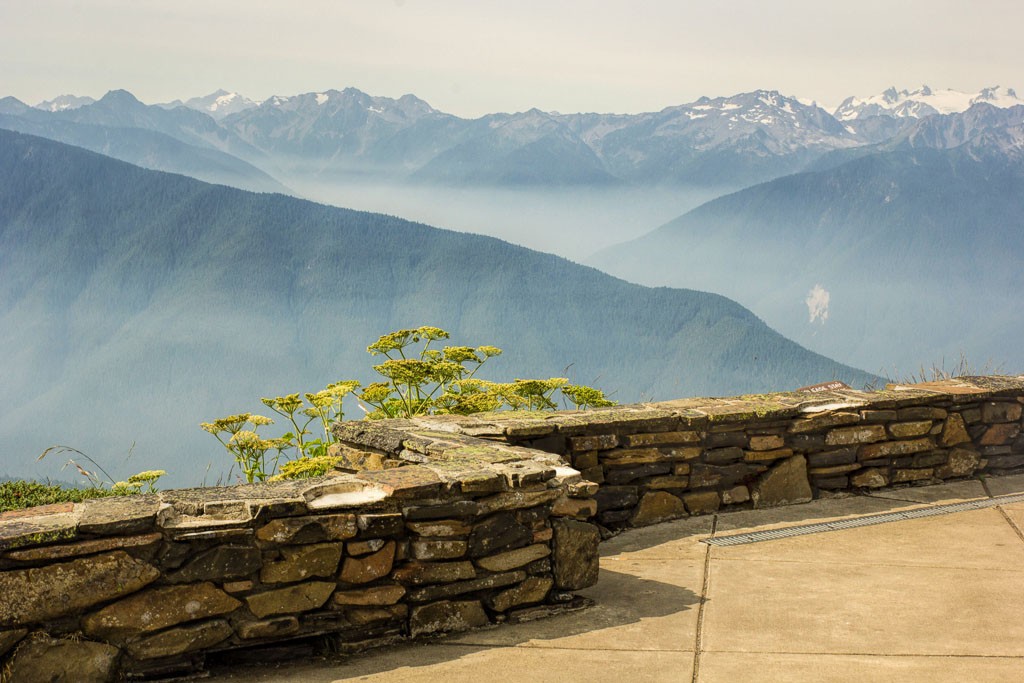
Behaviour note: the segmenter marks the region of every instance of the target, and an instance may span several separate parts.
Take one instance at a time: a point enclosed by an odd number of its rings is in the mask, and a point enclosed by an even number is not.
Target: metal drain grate
[[[935,516],[970,510],[992,507],[1004,504],[1024,502],[1024,494],[1015,494],[958,503],[931,506],[904,511],[866,516],[834,521],[726,536],[720,536],[704,539],[704,543],[716,546],[730,546],[825,532],[880,524],[897,521]]]

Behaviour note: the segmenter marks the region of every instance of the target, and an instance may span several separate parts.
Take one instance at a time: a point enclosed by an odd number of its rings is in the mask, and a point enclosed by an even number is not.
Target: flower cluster
[[[558,408],[556,394],[561,391],[563,402],[581,409],[614,405],[600,390],[585,386],[569,384],[568,378],[517,379],[510,383],[499,383],[476,378],[476,373],[488,360],[501,354],[501,349],[493,346],[445,346],[431,349],[433,342],[449,339],[449,333],[437,327],[424,326],[412,329],[403,329],[384,335],[366,349],[372,356],[382,355],[386,359],[372,367],[383,379],[363,387],[355,380],[336,382],[317,392],[261,398],[262,403],[290,425],[290,430],[275,439],[265,439],[256,433],[257,427],[274,424],[271,418],[249,413],[228,416],[200,426],[218,438],[235,459],[247,481],[316,476],[329,472],[340,460],[330,454],[329,448],[335,441],[329,425],[344,418],[342,407],[344,397],[358,391],[357,400],[373,408],[366,411],[368,419],[407,417],[430,414],[469,414],[499,410],[553,410]],[[284,452],[291,455],[273,478],[279,458]],[[314,422],[318,423],[315,439],[309,428]],[[266,454],[277,450],[277,456],[270,460]]]

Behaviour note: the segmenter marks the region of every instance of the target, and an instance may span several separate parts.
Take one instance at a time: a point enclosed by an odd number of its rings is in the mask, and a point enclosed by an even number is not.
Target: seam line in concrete
[[[986,494],[990,498],[994,497],[988,485],[986,477],[977,477],[982,486]]]
[[[699,679],[699,672],[702,647],[702,636],[705,613],[705,607],[708,597],[710,582],[710,572],[712,545],[707,544],[704,561],[703,578],[697,618],[692,679],[692,683],[697,683]],[[713,518],[709,539],[713,539],[715,535],[719,516],[715,514]]]
[[[1024,533],[1008,514],[1002,506],[997,505],[996,508],[1017,536],[1024,542]],[[988,485],[987,478],[983,477],[978,477],[979,480],[986,494],[991,498],[995,498]]]
[[[1024,542],[1024,533],[1007,513],[1002,506],[995,507],[1010,526],[1021,541]]]

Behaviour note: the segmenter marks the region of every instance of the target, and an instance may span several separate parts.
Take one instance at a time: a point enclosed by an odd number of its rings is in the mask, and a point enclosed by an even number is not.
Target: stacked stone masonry
[[[929,483],[981,474],[996,475],[1024,467],[1024,377],[970,377],[914,385],[890,385],[880,391],[841,390],[812,393],[784,393],[717,399],[700,398],[619,407],[579,413],[497,414],[461,417],[450,416],[372,424],[348,423],[337,427],[348,469],[423,461],[433,456],[411,440],[396,448],[384,433],[429,430],[556,453],[569,466],[600,487],[593,500],[565,501],[559,509],[587,518],[610,530],[735,508],[760,508],[803,502],[837,491],[862,491],[886,487]]]
[[[155,678],[201,671],[205,662],[284,645],[346,651],[503,622],[531,619],[585,604],[572,593],[597,582],[598,539],[612,530],[733,508],[783,506],[840,491],[859,491],[1010,472],[1024,467],[1024,377],[976,377],[863,392],[851,390],[683,400],[578,412],[443,416],[335,425],[342,470],[333,476],[300,482],[162,492],[156,495],[106,499],[0,515],[0,659],[4,680],[109,681],[118,677]]]
[[[156,678],[201,672],[211,658],[260,657],[269,646],[285,644],[304,655],[314,648],[349,652],[406,638],[446,633],[507,621],[526,620],[582,606],[572,592],[597,582],[598,528],[556,509],[588,505],[597,486],[586,484],[554,456],[500,444],[485,444],[468,453],[460,444],[433,443],[439,462],[293,482],[177,491],[32,509],[0,517],[0,680],[17,682],[62,681],[80,682]]]

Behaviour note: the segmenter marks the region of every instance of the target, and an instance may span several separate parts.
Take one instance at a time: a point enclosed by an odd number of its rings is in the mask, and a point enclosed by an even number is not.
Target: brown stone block
[[[917,468],[934,467],[946,464],[949,454],[945,451],[922,452],[912,457],[910,468]]]
[[[622,437],[623,444],[629,447],[694,444],[699,443],[701,438],[700,433],[695,431],[674,431],[670,432],[663,432],[643,434],[633,434]]]
[[[297,633],[299,629],[298,619],[294,616],[286,616],[267,620],[244,622],[238,625],[237,632],[239,637],[245,640],[277,638]]]
[[[847,447],[844,448],[814,453],[814,452],[806,454],[808,466],[813,467],[825,467],[852,463],[857,461],[857,451],[856,447]]]
[[[1024,466],[1024,455],[1013,455],[1007,454],[1005,455],[995,455],[987,456],[987,467],[990,469],[1012,469]]]
[[[892,483],[899,483],[931,479],[934,475],[934,470],[931,468],[926,468],[922,469],[898,469],[894,470],[892,478]]]
[[[665,476],[655,477],[644,482],[644,486],[649,490],[680,490],[688,488],[689,484],[689,476],[673,476],[669,475]]]
[[[250,611],[258,618],[281,614],[299,613],[313,610],[322,606],[335,590],[336,586],[335,582],[312,581],[248,596],[245,599]]]
[[[562,517],[571,517],[583,519],[590,517],[597,513],[597,502],[593,499],[582,499],[570,498],[563,496],[555,501],[552,508],[552,515]]]
[[[888,424],[889,433],[896,438],[907,438],[927,435],[930,431],[933,424],[931,420],[923,421],[903,422]]]
[[[381,550],[387,542],[385,539],[377,538],[379,539],[370,539],[354,541],[350,541],[345,544],[345,549],[349,555],[356,556],[366,555]]]
[[[361,584],[370,582],[387,575],[391,570],[394,562],[396,545],[394,541],[389,541],[382,549],[369,555],[358,557],[346,557],[339,577],[341,581],[353,584]]]
[[[488,625],[490,622],[483,607],[479,601],[442,601],[412,608],[409,620],[411,637],[430,634],[462,631]]]
[[[282,560],[266,564],[260,574],[260,582],[265,583],[293,583],[313,577],[330,577],[337,571],[342,552],[342,543],[327,543],[286,547],[281,550]]]
[[[898,420],[903,421],[932,420],[944,420],[947,416],[947,411],[941,408],[925,406],[913,407],[901,408],[898,412]]]
[[[434,585],[410,590],[407,595],[408,600],[414,602],[425,602],[448,598],[469,593],[500,588],[521,582],[527,578],[525,571],[512,571],[507,573],[492,574],[465,581]]]
[[[399,499],[414,499],[434,496],[440,493],[443,483],[439,475],[430,469],[417,465],[410,465],[401,467],[376,471],[363,471],[358,474],[358,478],[382,490],[391,497]]]
[[[674,447],[676,448],[665,449],[664,451],[674,462],[694,460],[700,457],[703,452],[703,449],[699,447]]]
[[[641,499],[630,519],[632,526],[644,526],[664,521],[685,517],[687,513],[683,502],[679,497],[663,491],[652,491],[645,494]]]
[[[406,527],[414,533],[423,536],[440,537],[463,536],[468,535],[471,530],[471,525],[463,520],[434,520],[423,522],[407,522]]]
[[[551,554],[551,548],[544,544],[539,544],[518,548],[486,557],[482,557],[476,560],[476,566],[489,571],[506,571],[517,568]]]
[[[553,567],[554,579],[557,587],[564,590],[579,590],[593,585],[597,582],[599,566],[598,546],[600,541],[600,535],[596,526],[575,520],[555,519],[552,524],[554,530],[553,549]]]
[[[709,514],[718,510],[721,504],[721,500],[717,491],[702,491],[700,492],[690,492],[682,495],[686,510],[693,515]]]
[[[861,419],[865,422],[886,422],[895,421],[898,416],[897,410],[862,410],[860,413]]]
[[[391,584],[375,586],[356,590],[340,590],[335,592],[333,598],[333,604],[337,606],[382,606],[396,604],[406,593],[404,586]]]
[[[222,584],[222,588],[229,594],[234,594],[243,593],[252,590],[255,584],[253,580],[244,580],[240,581],[229,581]]]
[[[9,670],[5,672],[5,679],[13,683],[59,682],[64,683],[106,683],[117,679],[117,664],[120,654],[118,648],[104,643],[64,639],[53,639],[44,635],[39,635],[25,641],[8,663]]]
[[[817,488],[831,490],[848,488],[849,484],[849,478],[845,476],[832,476],[830,477],[813,477],[813,483]]]
[[[943,424],[940,440],[941,445],[946,446],[953,446],[969,442],[971,440],[967,430],[963,416],[957,413],[951,413]]]
[[[1020,432],[1020,425],[1017,423],[999,423],[989,426],[979,441],[979,445],[986,446],[996,446],[1005,445],[1013,442]]]
[[[966,424],[971,425],[980,422],[982,418],[981,415],[981,409],[979,405],[978,407],[966,408],[961,411],[961,413]]]
[[[482,516],[505,510],[514,510],[548,504],[554,501],[561,493],[557,488],[548,488],[542,484],[537,484],[535,490],[516,489],[477,500],[478,514]]]
[[[465,555],[468,545],[466,541],[462,540],[442,539],[444,540],[413,540],[410,545],[410,554],[412,558],[419,560],[442,560],[459,558]]]
[[[791,424],[788,431],[792,434],[800,434],[842,425],[855,424],[861,421],[861,417],[858,413],[848,412],[824,412],[809,418],[794,420]]]
[[[662,463],[673,460],[671,456],[655,448],[639,448],[635,449],[617,449],[605,452],[600,455],[600,459],[601,463],[607,466],[612,465],[635,465],[657,463]]]
[[[759,462],[775,460],[782,458],[787,458],[793,455],[793,450],[788,448],[780,448],[780,449],[761,451],[748,451],[744,452],[744,461],[749,462]]]
[[[812,452],[825,448],[825,434],[790,434],[787,438],[788,445],[798,452]]]
[[[664,463],[662,464],[649,464],[635,467],[625,468],[606,468],[605,477],[607,484],[614,486],[628,484],[639,479],[667,474],[673,469],[671,463]]]
[[[851,486],[866,488],[880,488],[889,485],[889,475],[887,470],[880,468],[873,468],[867,468],[851,476],[850,481]]]
[[[224,615],[240,607],[241,603],[210,583],[151,588],[109,605],[85,617],[82,621],[83,631],[90,636],[116,642],[131,638],[140,634],[159,630],[182,623]]]
[[[41,508],[33,508],[0,513],[0,551],[27,546],[35,546],[62,541],[74,540],[78,535],[78,518],[73,512],[44,512],[42,508],[51,508],[55,506],[41,506]],[[63,507],[69,510],[75,506],[71,503],[65,503]]]
[[[746,433],[741,431],[735,431],[735,427],[728,427],[729,431],[724,431],[720,432],[716,431],[707,434],[704,439],[704,446],[707,448],[716,448],[731,447],[746,448],[748,444],[748,437]]]
[[[903,441],[892,441],[862,446],[859,450],[858,457],[859,461],[868,461],[879,458],[908,455],[933,449],[935,446],[928,437]]]
[[[754,435],[750,437],[748,449],[752,451],[770,451],[783,448],[784,444],[784,440],[782,436],[778,435]]]
[[[887,437],[885,427],[881,425],[861,425],[863,426],[838,428],[829,431],[826,436],[826,445],[831,446],[861,444],[871,443],[885,440]]]
[[[156,580],[161,574],[155,567],[131,557],[121,549],[106,554],[46,565],[38,568],[0,571],[0,629],[41,622],[78,612],[94,605],[134,593]]]
[[[358,530],[355,515],[349,514],[336,514],[274,519],[256,531],[256,537],[261,541],[292,545],[293,544],[318,543],[333,540],[344,540],[356,536]]]
[[[744,452],[740,447],[734,446],[717,448],[704,451],[703,460],[710,464],[726,464],[744,459]]]
[[[491,554],[497,551],[519,547],[529,544],[532,539],[532,530],[516,519],[515,514],[504,512],[492,516],[475,525],[469,536],[468,545],[469,556],[473,558]],[[554,493],[559,494],[558,489],[551,489]]]
[[[364,626],[376,623],[395,620],[405,620],[409,613],[409,609],[408,605],[402,604],[397,604],[385,607],[367,608],[358,608],[346,610],[345,615],[349,622],[355,626]]]
[[[549,577],[529,577],[518,585],[498,593],[487,602],[494,611],[503,612],[518,606],[542,602],[547,596],[553,586],[553,580]]]
[[[749,489],[745,486],[739,485],[722,492],[722,504],[728,505],[733,504],[740,504],[750,500],[750,496]]]
[[[127,644],[126,649],[133,658],[140,660],[168,657],[194,651],[203,650],[214,646],[230,637],[234,631],[226,621],[218,619],[197,624],[174,628]]]
[[[861,464],[857,463],[851,463],[824,467],[813,467],[808,469],[808,474],[810,475],[823,477],[844,474],[857,470],[861,468]]]
[[[631,508],[637,504],[638,500],[638,489],[634,486],[607,486],[602,488],[595,496],[599,512],[603,512],[607,510],[614,509]]]
[[[949,455],[946,464],[935,469],[935,477],[943,479],[955,477],[968,476],[974,472],[979,466],[979,457],[977,453],[973,451],[961,448],[954,448]]]
[[[393,579],[403,584],[418,585],[448,582],[475,578],[476,571],[472,563],[468,561],[442,562],[433,562],[429,563],[413,561],[396,568],[391,575]]]
[[[40,547],[9,551],[4,555],[5,559],[27,562],[50,561],[127,548],[136,548],[150,546],[160,542],[162,535],[158,532],[148,534],[120,537],[113,537],[82,541],[70,544]]]
[[[989,401],[981,404],[981,417],[982,421],[989,424],[998,423],[1017,422],[1021,420],[1022,414],[1022,405],[1015,401]]]
[[[594,450],[572,454],[572,466],[578,470],[584,470],[595,467],[599,464],[599,460],[598,451]]]
[[[619,438],[614,434],[607,434],[603,435],[568,437],[569,448],[573,451],[607,450],[614,448],[619,445]]]
[[[694,466],[691,468],[690,481],[691,488],[701,488],[718,486],[722,479],[722,473],[713,468],[706,466]]]
[[[801,454],[785,460],[762,475],[752,488],[751,494],[755,508],[762,508],[810,501],[813,497],[807,474],[806,460]]]
[[[260,570],[262,563],[261,551],[255,546],[233,545],[217,545],[201,553],[189,561],[178,571],[168,574],[166,578],[169,583],[193,583],[214,580],[221,582],[225,580],[244,578]]]

